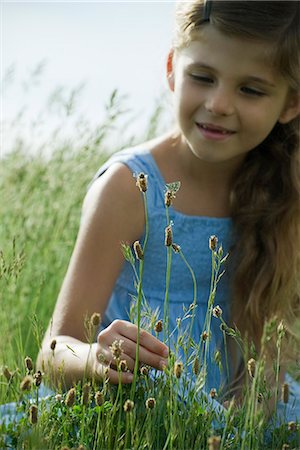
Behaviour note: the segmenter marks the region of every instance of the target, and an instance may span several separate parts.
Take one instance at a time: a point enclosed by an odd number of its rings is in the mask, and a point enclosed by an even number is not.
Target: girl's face
[[[176,115],[182,134],[192,151],[198,158],[213,162],[227,161],[231,159],[243,159],[245,154],[262,142],[272,130],[277,121],[286,123],[296,117],[300,112],[299,96],[290,94],[287,82],[269,63],[273,45],[268,43],[246,40],[235,37],[228,37],[211,25],[205,25],[188,46],[176,52],[175,56],[171,51],[168,61],[168,78],[170,87],[174,94],[174,102]]]

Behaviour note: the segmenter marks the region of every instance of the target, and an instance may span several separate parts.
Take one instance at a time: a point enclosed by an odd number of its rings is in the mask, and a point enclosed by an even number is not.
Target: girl
[[[195,273],[199,290],[192,337],[198,342],[203,328],[210,285],[211,258],[207,243],[209,236],[216,234],[225,252],[231,251],[228,267],[219,284],[215,301],[220,307],[225,321],[237,326],[244,338],[253,343],[259,355],[265,321],[275,315],[285,323],[285,349],[297,338],[295,324],[300,315],[299,302],[300,193],[299,138],[300,91],[299,68],[299,1],[209,1],[194,0],[180,3],[177,8],[174,42],[167,59],[167,76],[174,103],[175,128],[162,137],[116,154],[97,172],[84,200],[81,226],[70,264],[37,362],[47,370],[48,359],[54,368],[53,381],[59,382],[60,366],[64,365],[64,382],[66,387],[83,378],[87,366],[89,377],[100,381],[105,374],[113,384],[119,381],[111,346],[115,340],[122,340],[122,359],[126,360],[129,370],[121,374],[122,383],[132,383],[136,355],[137,327],[128,320],[131,296],[136,295],[130,263],[125,262],[121,249],[121,242],[131,244],[145,238],[145,215],[143,201],[133,174],[145,173],[148,177],[148,192],[149,235],[145,257],[143,290],[152,310],[159,309],[161,319],[164,306],[166,252],[164,246],[164,231],[166,224],[164,198],[165,184],[180,180],[181,188],[169,212],[173,225],[174,241],[180,245]],[[193,282],[184,262],[173,256],[169,294],[170,308],[169,327],[171,331],[176,328],[176,320],[193,301]],[[238,352],[230,349],[230,380],[220,373],[214,359],[215,351],[224,351],[220,323],[213,319],[211,326],[207,387],[211,388],[237,381],[243,367]],[[144,329],[140,336],[139,362],[159,370],[168,364],[168,347]],[[102,315],[102,326],[91,352],[85,335],[84,318],[96,311]],[[294,404],[290,417],[300,419],[300,398],[296,399],[297,384],[288,377]],[[266,362],[270,372],[276,346],[269,343]],[[280,381],[284,381],[286,364],[291,360],[287,352],[281,362]],[[56,342],[54,356],[49,344],[54,338]]]

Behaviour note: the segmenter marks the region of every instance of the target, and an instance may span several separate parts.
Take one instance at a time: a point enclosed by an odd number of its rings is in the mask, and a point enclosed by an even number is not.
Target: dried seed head
[[[171,225],[168,225],[165,229],[165,246],[169,247],[170,246],[172,245],[173,241],[173,234]]]
[[[165,205],[166,207],[170,207],[172,204],[173,199],[177,198],[176,197],[175,192],[170,190],[167,190],[165,193]]]
[[[33,369],[33,363],[31,358],[27,356],[25,359],[25,367],[26,367],[28,372],[30,373]]]
[[[200,366],[199,358],[197,357],[196,357],[193,364],[193,373],[197,376],[199,374]]]
[[[291,422],[288,422],[288,430],[292,432],[293,432],[297,431],[297,423],[293,421],[289,421]]]
[[[141,173],[137,175],[136,180],[136,185],[142,193],[147,191],[147,180],[148,176],[143,173]]]
[[[33,376],[35,386],[37,387],[41,385],[42,379],[42,373],[39,369]]]
[[[157,333],[160,333],[163,329],[163,324],[162,320],[158,320],[155,325],[154,327],[154,331]]]
[[[98,390],[95,394],[95,401],[97,406],[102,406],[104,402],[104,397],[103,392],[99,391]]]
[[[90,401],[90,385],[86,383],[83,387],[82,390],[82,404],[86,406],[88,406],[88,405]]]
[[[216,305],[213,309],[212,313],[214,317],[219,318],[222,316],[222,310],[220,306],[218,305]]]
[[[283,444],[282,449],[283,450],[289,450],[290,449],[290,445],[288,444]]]
[[[50,344],[50,347],[52,351],[54,351],[56,347],[57,342],[56,339],[53,339]]]
[[[287,404],[289,400],[289,384],[287,383],[283,383],[281,388],[282,400],[285,404]]]
[[[262,393],[258,393],[257,395],[257,399],[258,403],[262,403],[263,399],[263,394]]]
[[[286,332],[286,328],[283,321],[281,320],[279,324],[278,323],[277,332],[279,339],[282,339],[284,336]]]
[[[219,436],[212,436],[208,438],[208,446],[209,450],[218,450],[220,449],[221,441],[221,437]]]
[[[205,331],[204,330],[201,336],[202,341],[206,341],[207,340],[209,335],[207,335],[209,334]]]
[[[255,374],[256,365],[256,361],[252,358],[250,360],[249,358],[247,365],[249,376],[252,378],[254,378]]]
[[[181,376],[183,371],[183,363],[181,362],[176,362],[174,366],[174,374],[178,380]]]
[[[149,411],[150,408],[150,410],[154,409],[156,405],[156,401],[155,398],[148,398],[146,401],[146,407]]]
[[[90,320],[91,320],[91,325],[95,327],[98,327],[100,325],[101,321],[101,316],[100,314],[95,312],[96,313],[93,313]]]
[[[144,258],[144,255],[142,247],[139,241],[135,241],[133,245],[134,250],[136,258],[136,259],[141,260],[145,259]]]
[[[115,359],[120,359],[120,357],[122,353],[122,343],[125,341],[121,340],[115,340],[110,347],[111,352]]]
[[[146,376],[148,376],[149,372],[149,370],[146,366],[142,366],[140,370],[141,375]]]
[[[126,372],[128,369],[127,361],[125,360],[121,360],[119,364],[119,367],[122,372]]]
[[[78,448],[77,446],[77,450],[85,450],[85,449],[84,445],[81,444],[81,446],[80,444]]]
[[[33,380],[31,376],[28,375],[24,377],[20,384],[20,389],[23,391],[29,391],[31,389]]]
[[[215,235],[211,235],[213,236],[210,236],[209,241],[209,247],[211,251],[215,251],[217,248],[218,243],[218,239]]]
[[[69,450],[71,449],[67,446],[63,446],[63,448],[62,446],[60,450]]]
[[[173,242],[172,247],[175,253],[180,253],[181,249],[182,248],[178,245],[174,243]]]
[[[11,380],[13,375],[9,370],[7,366],[5,366],[4,368],[3,366],[2,373],[4,377],[5,377],[8,382]]]
[[[29,412],[29,419],[31,424],[36,424],[38,420],[38,407],[36,405],[32,404],[30,407]]]
[[[61,394],[57,394],[55,395],[55,399],[57,402],[61,402],[62,398],[62,395]]]
[[[67,393],[65,401],[66,406],[71,407],[74,405],[75,401],[76,392],[75,388],[71,388]]]
[[[128,413],[132,411],[134,407],[134,402],[128,399],[129,400],[126,400],[123,407],[125,412]]]
[[[217,396],[217,392],[215,388],[213,388],[211,389],[209,394],[212,399],[216,398]]]

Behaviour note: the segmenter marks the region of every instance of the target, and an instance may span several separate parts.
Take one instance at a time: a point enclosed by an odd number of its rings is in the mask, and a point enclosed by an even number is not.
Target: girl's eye
[[[266,95],[265,93],[256,89],[248,87],[242,87],[241,90],[243,93],[248,95],[253,96],[262,97]]]
[[[213,83],[213,79],[211,77],[203,75],[194,74],[190,74],[190,77],[194,80],[204,83],[212,84]]]

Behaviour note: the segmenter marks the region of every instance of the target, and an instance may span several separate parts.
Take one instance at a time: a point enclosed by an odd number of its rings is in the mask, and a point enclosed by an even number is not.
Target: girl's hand
[[[110,347],[114,341],[122,341],[121,346],[122,352],[119,359],[126,360],[129,371],[121,372],[121,382],[127,384],[133,382],[133,373],[135,365],[136,349],[138,330],[137,326],[127,321],[121,320],[115,320],[105,329],[100,332],[97,339],[94,367],[94,372],[102,378],[106,376],[112,384],[117,384],[119,381],[119,375],[116,364],[116,359],[113,355]],[[160,370],[167,366],[168,348],[166,345],[146,331],[140,328],[139,364],[144,364]]]

